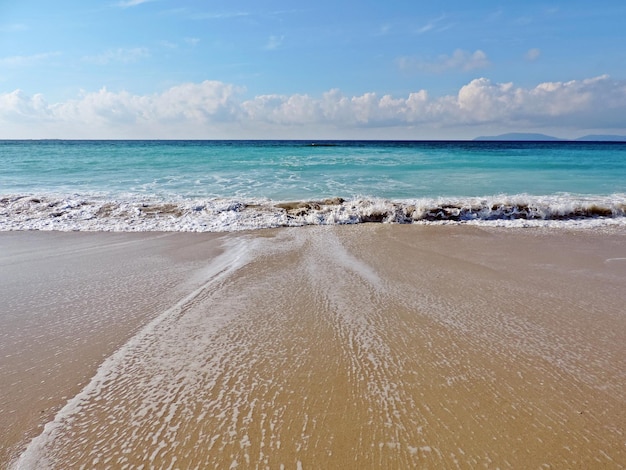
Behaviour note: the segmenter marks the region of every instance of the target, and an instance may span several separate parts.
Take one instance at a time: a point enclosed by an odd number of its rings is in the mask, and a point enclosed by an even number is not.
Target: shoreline
[[[7,460],[16,458],[27,442],[41,432],[45,423],[51,421],[67,400],[78,393],[91,379],[103,360],[124,344],[156,315],[186,291],[190,272],[203,268],[197,264],[203,259],[189,250],[207,245],[207,260],[220,253],[219,245],[212,246],[211,241],[221,239],[221,234],[208,234],[201,240],[194,240],[184,233],[173,238],[167,233],[125,233],[24,231],[20,232],[0,232],[1,263],[0,282],[2,298],[11,299],[0,310],[2,338],[0,350],[1,366],[0,394],[3,398],[0,429],[4,430],[0,440],[0,468],[4,468]],[[189,239],[189,247],[180,246]],[[161,272],[155,276],[149,274],[156,270]]]
[[[95,194],[88,195],[7,195],[0,197],[0,231],[33,230],[60,231],[151,232],[227,232],[315,225],[349,225],[365,223],[384,223],[418,225],[444,225],[449,224],[514,227],[545,227],[558,228],[616,226],[626,227],[626,194],[621,193],[605,195],[556,194],[540,196],[524,194],[504,194],[476,197],[444,197],[409,199],[393,199],[370,197],[311,199],[282,201],[259,198],[232,197],[226,198],[192,198],[178,197],[171,199],[146,194],[116,199]]]
[[[39,318],[40,325],[12,324],[15,337],[37,340],[39,328],[49,332],[48,355],[31,351],[31,362],[43,371],[55,367],[65,368],[63,384],[45,383],[50,377],[31,377],[33,394],[50,397],[42,416],[24,409],[28,424],[7,438],[2,460],[14,456],[21,436],[31,436],[91,380],[103,358],[111,358],[114,351],[126,351],[110,367],[111,381],[81,399],[81,407],[99,417],[113,402],[128,414],[149,396],[170,390],[167,368],[160,387],[141,389],[153,379],[156,370],[132,365],[136,352],[149,359],[158,351],[174,371],[184,363],[188,369],[177,399],[183,411],[208,406],[204,427],[196,428],[178,412],[170,418],[200,442],[212,432],[220,435],[207,453],[195,454],[184,436],[161,435],[162,441],[188,451],[177,454],[179,462],[230,465],[229,454],[240,463],[261,463],[352,468],[377,462],[385,469],[400,464],[440,464],[524,461],[539,465],[544,455],[548,464],[597,462],[597,458],[616,468],[626,465],[622,442],[616,433],[625,415],[624,339],[623,284],[626,277],[626,231],[622,228],[560,230],[370,224],[213,234],[0,232],[0,245],[13,253],[0,258],[7,281],[2,288],[17,299],[7,307],[37,296],[41,285],[73,286],[69,291],[49,289],[38,308],[40,313],[73,294],[64,311],[82,306],[51,330],[51,318]],[[60,417],[58,430],[34,452],[62,462],[70,456],[63,449],[74,449],[66,418]],[[101,440],[116,430],[74,409],[66,413],[78,421],[75,430],[86,440]],[[6,361],[25,352],[16,344],[1,356],[7,373],[26,381],[25,364]],[[182,314],[166,315],[150,329],[145,326],[185,298]],[[226,253],[242,265],[220,277],[228,265],[214,264]],[[132,370],[139,396],[122,392]],[[184,390],[210,390],[197,401]],[[84,310],[96,297],[107,308]],[[153,462],[166,462],[172,454],[156,452]],[[222,420],[209,410],[218,404],[227,416]],[[92,321],[86,329],[64,330],[86,320]],[[93,341],[109,329],[111,335],[94,348]],[[574,446],[586,440],[599,444],[599,449]],[[135,354],[125,344],[139,333]],[[228,243],[247,249],[241,259]],[[136,459],[151,447],[133,449]],[[531,426],[535,436],[526,435],[524,426]],[[76,339],[68,353],[68,338]],[[34,311],[24,304],[24,315]],[[180,350],[183,337],[190,343]],[[175,403],[166,394],[164,404]]]

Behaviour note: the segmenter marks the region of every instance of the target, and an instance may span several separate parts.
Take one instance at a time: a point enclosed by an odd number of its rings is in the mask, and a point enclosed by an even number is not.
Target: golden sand
[[[609,233],[378,225],[347,227],[317,227],[226,235],[173,235],[125,245],[113,252],[132,264],[133,289],[115,296],[108,294],[107,320],[75,335],[89,340],[72,345],[75,361],[63,372],[78,385],[62,392],[43,383],[33,388],[33,395],[49,396],[55,412],[65,401],[59,393],[74,397],[22,456],[22,468],[40,467],[135,468],[355,468],[621,468],[625,465],[626,365],[626,233],[617,229]],[[108,356],[93,380],[95,357],[88,359],[92,339],[108,331],[116,334],[97,348],[98,357]],[[24,436],[32,436],[46,419],[29,418],[14,424]],[[31,233],[34,242],[72,246],[78,234],[60,234],[52,241]],[[12,436],[3,452],[21,451],[26,442]],[[89,271],[98,272],[106,260],[93,254]],[[132,291],[143,292],[127,316]],[[146,284],[147,261],[153,263],[153,282]],[[16,407],[26,416],[26,401]],[[98,234],[100,244],[111,235]],[[80,313],[66,321],[82,321]],[[43,358],[36,376],[46,368]],[[17,378],[26,372],[12,370]]]

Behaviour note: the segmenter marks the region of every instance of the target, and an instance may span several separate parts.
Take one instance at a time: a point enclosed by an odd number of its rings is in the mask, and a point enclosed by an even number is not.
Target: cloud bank
[[[477,78],[463,86],[454,94],[432,98],[426,90],[418,90],[400,98],[371,92],[356,96],[347,96],[337,89],[327,91],[320,96],[271,94],[245,98],[245,88],[217,81],[182,84],[153,95],[136,95],[123,91],[115,93],[104,88],[95,92],[85,92],[75,99],[59,103],[48,103],[42,94],[30,96],[19,90],[0,95],[0,138],[204,138],[208,139],[231,138],[368,138],[374,129],[383,132],[394,128],[394,138],[406,134],[406,138],[414,138],[416,130],[437,129],[444,134],[449,130],[448,138],[455,138],[454,132],[463,129],[473,135],[487,128],[519,130],[545,128],[575,131],[579,129],[613,129],[622,132],[626,129],[626,81],[613,80],[606,75],[593,78],[563,82],[545,82],[530,88],[516,86],[512,83],[495,83],[486,78]]]

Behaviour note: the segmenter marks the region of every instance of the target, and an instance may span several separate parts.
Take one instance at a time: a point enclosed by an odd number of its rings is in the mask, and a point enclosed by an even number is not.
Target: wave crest
[[[228,199],[183,199],[176,201],[145,199],[106,200],[96,197],[73,197],[14,195],[0,198],[0,230],[123,231],[231,231],[291,226],[372,223],[464,223],[510,225],[545,225],[551,222],[571,222],[582,223],[591,221],[595,224],[626,224],[626,195],[616,194],[609,196],[583,196],[561,195],[556,196],[502,195],[479,198],[399,200],[395,201],[371,198],[356,198],[348,200],[337,198],[314,201],[283,201]]]

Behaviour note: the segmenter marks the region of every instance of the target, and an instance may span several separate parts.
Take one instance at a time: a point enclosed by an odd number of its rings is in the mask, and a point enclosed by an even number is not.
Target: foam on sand
[[[48,468],[54,465],[45,458],[45,449],[53,443],[55,436],[68,422],[72,422],[76,414],[81,414],[84,404],[100,394],[105,384],[120,378],[120,363],[138,352],[147,342],[154,341],[155,330],[159,328],[167,328],[166,322],[174,320],[185,311],[194,300],[211,285],[220,281],[246,262],[246,244],[241,241],[235,242],[231,241],[231,246],[227,247],[223,254],[215,258],[202,274],[207,277],[205,283],[189,294],[148,324],[144,329],[104,362],[90,383],[84,388],[82,392],[68,402],[55,417],[54,421],[46,425],[42,434],[31,442],[27,450],[16,463],[15,468]],[[148,408],[137,410],[139,416],[147,414]],[[217,328],[220,319],[214,317],[212,325]],[[150,379],[158,384],[160,373]],[[95,464],[100,461],[96,459]]]
[[[624,266],[604,260],[624,257],[624,232],[608,234],[535,232],[461,227],[423,227],[370,225],[358,227],[322,227],[264,232],[228,239],[224,254],[214,259],[203,274],[205,282],[161,315],[104,362],[92,382],[65,407],[23,453],[15,468],[102,467],[206,468],[243,467],[298,468],[399,468],[473,466],[585,467],[626,463],[621,428],[625,406],[623,284],[626,277]]]

